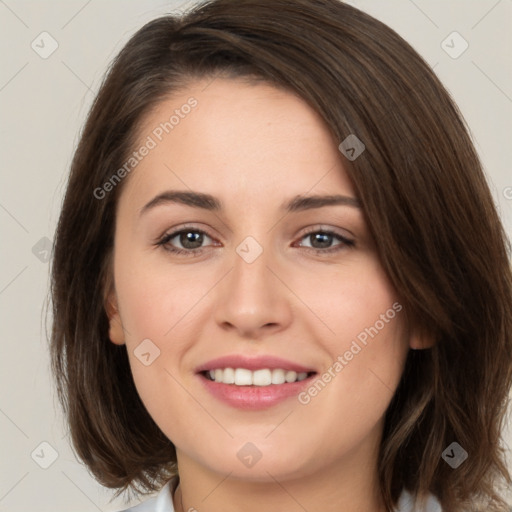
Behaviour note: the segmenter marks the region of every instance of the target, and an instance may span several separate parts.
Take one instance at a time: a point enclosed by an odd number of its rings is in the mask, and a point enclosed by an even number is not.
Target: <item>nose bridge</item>
[[[271,293],[272,283],[269,282],[269,276],[270,272],[268,268],[273,258],[272,252],[267,243],[265,248],[253,237],[246,237],[236,248],[236,254],[233,259],[233,270],[230,277],[231,296],[236,297],[240,305],[249,310],[257,307],[262,310],[262,300],[268,305],[270,297],[274,295]]]
[[[272,254],[267,244],[266,250],[252,237],[248,237],[236,248],[236,256],[234,257],[232,277],[233,283],[237,289],[241,288],[244,291],[250,292],[251,294],[258,293],[264,293],[270,291],[267,283],[269,270],[267,265],[271,264]]]
[[[227,276],[219,291],[218,301],[216,309],[216,322],[223,327],[238,330],[240,335],[255,337],[261,336],[260,330],[269,328],[278,329],[282,328],[289,323],[291,316],[286,290],[269,268],[275,267],[276,261],[268,240],[265,247],[253,237],[246,237],[236,248],[232,261],[232,269]]]

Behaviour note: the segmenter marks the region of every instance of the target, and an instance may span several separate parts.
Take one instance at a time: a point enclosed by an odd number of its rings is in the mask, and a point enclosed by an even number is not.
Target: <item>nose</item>
[[[216,298],[215,319],[217,323],[223,330],[233,332],[239,337],[254,340],[259,340],[268,335],[277,333],[287,328],[292,320],[292,309],[289,300],[292,295],[283,282],[287,281],[279,270],[275,261],[268,250],[264,250],[255,261],[249,263],[235,253],[233,268],[219,284]]]

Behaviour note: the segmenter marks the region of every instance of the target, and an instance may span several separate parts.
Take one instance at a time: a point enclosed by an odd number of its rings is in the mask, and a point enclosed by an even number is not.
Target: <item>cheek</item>
[[[196,302],[201,287],[189,279],[180,278],[175,274],[165,275],[160,268],[156,271],[156,266],[144,265],[126,261],[119,264],[117,268],[116,285],[122,321],[126,334],[126,348],[135,385],[140,398],[151,416],[169,437],[174,437],[176,432],[191,431],[184,418],[174,412],[178,410],[187,410],[190,406],[190,397],[179,383],[181,378],[176,369],[182,355],[187,349],[188,339],[183,333],[195,318],[192,306]],[[171,426],[169,431],[165,426]]]
[[[355,304],[361,307],[342,306],[335,323],[336,335],[324,339],[324,348],[328,356],[324,370],[298,398],[302,408],[296,416],[296,420],[302,414],[302,424],[315,417],[315,431],[322,436],[326,461],[340,453],[349,453],[353,447],[361,445],[368,436],[382,428],[384,416],[401,378],[408,349],[401,316],[404,314],[394,296],[387,291],[375,289],[372,296]],[[387,322],[379,317],[384,314]]]
[[[133,377],[139,396],[158,425],[172,425],[172,430],[165,433],[174,436],[174,432],[184,430],[190,433],[190,426],[185,423],[181,426],[181,415],[175,415],[174,410],[190,410],[190,397],[181,383],[182,377],[178,371],[180,362],[194,340],[199,339],[201,329],[205,321],[204,303],[200,300],[215,283],[215,278],[212,274],[190,269],[168,267],[160,263],[151,265],[143,255],[139,259],[133,255],[129,258],[121,257],[116,261],[116,288],[121,316],[126,335],[126,345]],[[205,413],[201,410],[197,410],[198,416]],[[121,243],[119,253],[123,255]]]
[[[376,258],[369,257],[354,265],[348,265],[326,275],[323,281],[326,285],[319,287],[317,282],[322,282],[321,275],[315,275],[316,287],[309,286],[308,300],[312,310],[320,312],[322,322],[312,322],[318,338],[322,340],[323,347],[327,355],[322,381],[304,397],[304,401],[316,401],[319,406],[323,400],[315,398],[321,394],[324,398],[359,411],[359,418],[369,415],[378,416],[383,413],[400,379],[408,349],[407,334],[404,329],[405,313],[396,293]]]
[[[310,309],[309,322],[312,327],[323,328],[323,338],[330,348],[336,351],[343,349],[347,341],[354,339],[360,334],[363,339],[367,328],[371,329],[377,322],[377,330],[383,334],[382,338],[400,323],[402,315],[396,310],[402,308],[398,303],[398,295],[383,270],[376,256],[369,252],[346,260],[344,265],[317,267],[314,272],[302,273],[292,285],[296,293]]]
[[[187,446],[189,451],[193,451],[196,444],[205,437],[204,426],[208,424],[210,429],[214,427],[205,415],[205,410],[201,403],[196,401],[188,391],[176,369],[165,360],[166,356],[162,355],[149,366],[144,366],[134,357],[130,357],[130,364],[133,378],[139,396],[149,414],[165,435],[174,443],[181,447]]]
[[[197,308],[194,307],[210,285],[205,280],[209,276],[201,276],[197,272],[175,268],[166,267],[161,264],[151,264],[151,259],[143,256],[139,258],[119,258],[116,269],[116,287],[123,324],[127,333],[127,346],[133,347],[147,337],[160,345],[184,325],[189,327]]]

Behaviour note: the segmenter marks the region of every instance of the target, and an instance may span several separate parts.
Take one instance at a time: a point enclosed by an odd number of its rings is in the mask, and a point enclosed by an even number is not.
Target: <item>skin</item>
[[[199,103],[138,165],[125,182],[118,202],[113,263],[113,286],[107,301],[112,343],[126,344],[135,383],[147,410],[176,447],[181,484],[174,497],[176,511],[258,511],[384,511],[377,480],[377,458],[385,411],[399,382],[409,348],[424,348],[426,344],[409,330],[402,310],[306,405],[293,398],[263,411],[241,411],[216,400],[204,388],[194,369],[208,360],[230,354],[275,355],[325,372],[350,346],[354,338],[400,300],[382,267],[361,208],[348,205],[335,205],[285,214],[279,209],[282,201],[307,194],[337,194],[357,198],[343,165],[347,163],[321,118],[299,97],[266,84],[219,78],[211,83],[198,81],[162,102],[144,119],[139,132],[141,144],[161,122],[193,96]],[[218,213],[168,201],[142,213],[143,206],[166,190],[190,190],[212,194],[225,206]],[[205,231],[202,254],[189,256],[173,254],[155,242],[184,226]],[[337,247],[339,251],[328,253],[306,231],[331,230],[355,242],[350,247],[334,236],[327,248]],[[161,353],[149,367],[140,363],[133,350],[148,337]],[[261,255],[249,265],[235,249],[249,235],[264,249]],[[238,450],[250,441],[263,455],[250,469],[237,458]],[[175,236],[167,245],[183,248],[187,241]],[[312,252],[316,244],[324,254]]]

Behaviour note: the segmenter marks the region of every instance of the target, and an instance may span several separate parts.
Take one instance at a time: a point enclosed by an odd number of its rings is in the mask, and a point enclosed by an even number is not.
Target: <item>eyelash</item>
[[[161,247],[165,250],[177,255],[182,255],[187,257],[200,255],[207,247],[203,247],[194,249],[180,249],[169,244],[170,241],[177,236],[183,233],[197,233],[212,238],[204,230],[193,228],[182,228],[182,229],[166,234],[155,243],[156,246]],[[303,234],[300,239],[301,240],[311,235],[320,233],[324,235],[331,235],[341,241],[339,245],[325,249],[321,249],[309,247],[302,247],[310,252],[313,252],[317,255],[323,256],[338,252],[346,247],[350,248],[355,246],[355,241],[347,238],[333,231],[320,229],[313,229]]]

